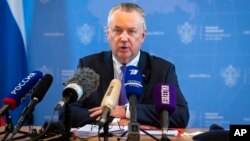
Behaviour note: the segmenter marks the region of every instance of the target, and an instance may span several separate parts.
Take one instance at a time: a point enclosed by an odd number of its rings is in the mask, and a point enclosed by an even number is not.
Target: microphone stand
[[[111,133],[109,133],[109,123],[107,120],[104,124],[100,123],[99,122],[98,136],[100,137],[104,137],[104,141],[108,141],[108,138],[113,136],[113,134]],[[103,133],[100,133],[100,131],[102,128],[103,126]],[[106,114],[109,115],[109,112]]]
[[[145,130],[140,128],[140,131],[144,132],[145,134],[149,136],[153,139],[157,141],[161,141],[160,140],[149,133]],[[119,138],[124,136],[128,131],[125,131]],[[166,140],[169,141],[171,140]],[[164,141],[163,139],[162,141]]]
[[[129,109],[131,114],[130,115],[130,121],[128,125],[128,131],[124,132],[120,137],[123,137],[127,132],[128,134],[127,141],[139,141],[140,139],[140,131],[144,132],[144,133],[152,138],[157,141],[159,141],[159,139],[158,139],[144,130],[140,128],[140,126],[138,122],[137,121],[137,99],[135,95],[131,95],[129,99],[129,103],[130,105]]]
[[[15,140],[24,138],[28,137],[32,137],[31,138],[36,136],[38,135],[36,129],[33,129],[34,119],[34,115],[33,113],[34,109],[32,109],[30,113],[29,113],[24,117],[25,118],[20,120],[23,120],[21,123],[18,124],[21,124],[16,126],[20,126],[21,129],[21,125],[22,126],[24,120],[28,120],[29,130],[28,132],[22,131],[19,129],[19,130],[14,133],[12,131],[12,136],[11,136],[10,140]],[[17,134],[15,133],[17,133],[25,134],[20,136],[14,138],[14,136]],[[29,107],[25,107],[24,111],[26,111],[28,108]],[[13,131],[14,130],[16,129],[11,130]]]
[[[130,119],[130,121],[128,125],[128,134],[127,141],[139,141],[140,139],[140,133],[139,129],[140,131],[139,123],[137,121],[137,99],[136,95],[131,95],[129,98],[130,109],[129,109],[131,114]]]
[[[104,137],[104,141],[108,141],[108,138],[113,136],[113,134],[111,133],[109,133],[109,124],[110,123],[106,122],[103,127],[103,130],[104,132],[100,134],[100,137]]]
[[[159,140],[162,141],[170,141],[170,139],[166,137],[163,137]]]
[[[162,132],[162,135],[160,141],[170,141],[168,137],[167,136],[168,127],[169,123],[167,122],[169,122],[167,119],[167,121],[162,117],[169,117],[169,115],[168,111],[164,110],[161,112],[161,116],[162,130],[161,128]],[[165,125],[167,126],[164,126]]]
[[[27,118],[28,118],[29,131],[31,132],[27,133],[27,136],[32,138],[38,135],[37,130],[33,128],[34,122],[34,116],[33,111],[30,116],[29,114]]]
[[[6,121],[5,130],[1,132],[0,131],[0,135],[3,134],[5,134],[2,140],[3,141],[7,138],[9,134],[13,131],[14,127],[11,116],[7,110],[5,113],[5,117]]]
[[[71,111],[69,107],[69,104],[67,103],[66,102],[64,107],[65,113],[65,119],[64,124],[65,128],[65,132],[62,136],[61,139],[63,139],[65,141],[70,141],[71,133],[70,131],[71,127]]]
[[[64,121],[62,122],[62,126],[58,127],[60,125],[57,125],[54,123],[53,127],[51,123],[52,118],[45,127],[44,131],[41,131],[43,132],[36,137],[32,139],[34,140],[32,141],[39,139],[48,140],[52,140],[52,139],[56,141],[58,140],[63,141],[70,141],[70,138],[73,137],[71,131],[71,112],[69,104],[66,102],[63,109],[64,111]],[[52,132],[53,135],[52,136],[50,135],[51,133],[49,132]],[[58,110],[56,107],[54,110]],[[60,131],[60,132],[58,131],[59,129]],[[53,114],[54,116],[54,113]]]
[[[63,123],[62,123],[64,127],[65,128],[60,130],[62,130],[59,135],[55,135],[51,137],[51,136],[46,137],[46,136],[45,134],[49,131],[46,131],[47,130],[51,130],[49,129],[51,125],[50,124],[49,122],[46,126],[48,127],[45,127],[45,132],[39,135],[40,137],[41,135],[40,139],[49,140],[53,139],[63,141],[70,141],[71,136],[72,138],[72,133],[70,132],[71,128],[71,112],[69,104],[66,102],[64,106],[64,119],[65,119]],[[41,137],[45,136],[45,138],[42,138]],[[57,109],[55,108],[55,110],[59,110]]]

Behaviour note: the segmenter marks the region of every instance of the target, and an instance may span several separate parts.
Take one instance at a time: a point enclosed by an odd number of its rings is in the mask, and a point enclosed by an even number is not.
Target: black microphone
[[[30,116],[34,109],[35,105],[41,101],[45,95],[51,84],[53,80],[53,79],[52,75],[48,74],[46,74],[38,83],[35,87],[33,93],[31,97],[32,99],[29,104],[23,111],[18,121],[16,126],[13,131],[12,136],[12,137],[19,131],[23,124],[23,123],[27,116]]]
[[[59,110],[60,108],[64,107],[65,104],[69,104],[77,101],[79,98],[84,99],[90,96],[90,94],[96,90],[98,88],[99,84],[99,76],[96,72],[89,68],[88,68],[84,67],[86,68],[81,68],[77,69],[77,71],[67,82],[62,94],[63,95],[63,99],[59,101],[55,108],[55,110]]]

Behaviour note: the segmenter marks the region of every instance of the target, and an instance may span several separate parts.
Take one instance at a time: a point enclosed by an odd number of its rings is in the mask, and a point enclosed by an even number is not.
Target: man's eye
[[[135,34],[136,32],[136,30],[129,30],[128,33],[131,34]]]
[[[119,29],[114,29],[113,32],[116,33],[121,33],[123,31]]]

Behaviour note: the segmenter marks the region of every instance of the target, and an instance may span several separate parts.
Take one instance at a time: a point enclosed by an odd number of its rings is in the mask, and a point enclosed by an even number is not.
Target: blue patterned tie
[[[125,79],[126,65],[122,65],[120,68],[122,73],[120,74],[122,74],[122,78],[121,82],[122,82],[121,90],[120,94],[119,101],[118,105],[126,105],[124,104],[128,103],[128,98],[127,100],[126,92],[124,84],[125,83]]]

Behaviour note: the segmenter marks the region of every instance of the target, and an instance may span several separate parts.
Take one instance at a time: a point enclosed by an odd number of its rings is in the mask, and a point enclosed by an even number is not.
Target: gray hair
[[[133,11],[137,12],[141,15],[141,19],[142,25],[144,30],[146,30],[146,26],[145,17],[144,11],[141,7],[136,4],[132,3],[121,3],[117,5],[116,5],[110,10],[108,15],[107,26],[106,28],[108,28],[110,24],[111,20],[111,16],[114,12],[115,11],[119,9],[119,10],[127,12],[133,12]]]

